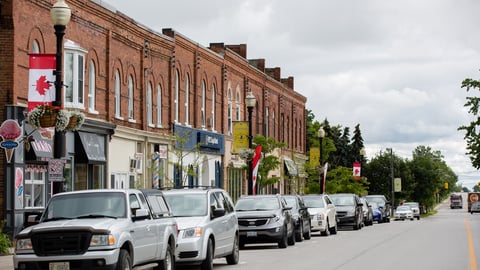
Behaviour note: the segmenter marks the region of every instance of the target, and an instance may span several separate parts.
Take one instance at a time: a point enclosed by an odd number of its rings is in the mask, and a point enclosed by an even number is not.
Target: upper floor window
[[[157,104],[156,110],[157,122],[157,127],[162,127],[162,90],[160,85],[158,85],[157,88],[157,94],[156,98]]]
[[[152,126],[153,124],[153,118],[152,101],[152,87],[151,83],[149,83],[147,89],[147,122],[149,126]]]
[[[275,112],[276,111],[272,110],[272,137],[275,138],[276,134],[275,116]]]
[[[216,90],[214,85],[212,85],[212,89],[211,90],[212,94],[211,117],[210,121],[211,129],[214,130],[215,130],[215,109],[216,99],[215,101],[216,94]]]
[[[241,114],[240,113],[240,105],[241,107],[240,94],[238,88],[236,92],[236,97],[235,101],[236,105],[235,111],[236,117],[236,121],[240,121]]]
[[[119,119],[123,119],[121,117],[121,102],[120,97],[121,99],[120,92],[120,84],[121,86],[120,78],[120,74],[118,70],[115,71],[114,91],[114,96],[115,108],[114,106],[115,112],[115,117]]]
[[[174,92],[175,90],[174,97],[174,121],[177,122],[179,121],[179,78],[179,74],[178,70],[176,70],[175,75],[175,85]]]
[[[265,137],[268,138],[269,134],[269,107],[266,107],[265,112]]]
[[[64,70],[64,74],[65,94],[64,103],[65,107],[73,108],[84,109],[84,68],[85,64],[84,61],[86,50],[82,49],[79,45],[69,40],[68,39],[64,46],[65,50]]]
[[[227,114],[228,134],[231,135],[232,133],[232,97],[232,92],[230,88],[229,87],[227,95],[228,103]]]
[[[88,111],[91,113],[98,113],[95,109],[95,105],[96,85],[96,72],[95,63],[91,60],[89,65],[88,76]]]
[[[185,125],[188,125],[189,123],[189,85],[189,76],[188,73],[186,77],[185,90],[185,105],[184,103],[185,109]]]
[[[133,77],[130,75],[128,79],[128,116],[129,120],[133,120],[134,118],[134,84]]]
[[[202,88],[201,105],[201,122],[202,128],[205,128],[206,124],[206,89],[206,85],[205,81],[202,81]]]
[[[31,49],[31,53],[38,53],[36,54],[40,53],[40,50],[39,45],[37,40],[33,40]]]

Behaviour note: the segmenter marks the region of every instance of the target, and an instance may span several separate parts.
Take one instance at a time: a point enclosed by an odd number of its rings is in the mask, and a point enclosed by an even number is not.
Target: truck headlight
[[[32,242],[30,238],[25,238],[23,239],[17,239],[15,243],[15,250],[18,251],[28,251],[33,249]]]
[[[278,216],[274,216],[272,219],[271,217],[268,223],[270,224],[273,224],[279,222],[280,222],[280,217]]]
[[[185,229],[182,237],[186,238],[201,237],[203,233],[203,229],[200,227],[196,227],[194,228]]]
[[[90,245],[91,247],[106,246],[114,245],[115,244],[115,240],[114,236],[110,234],[109,235],[105,235],[101,234],[103,235],[92,235],[91,242],[90,240]]]

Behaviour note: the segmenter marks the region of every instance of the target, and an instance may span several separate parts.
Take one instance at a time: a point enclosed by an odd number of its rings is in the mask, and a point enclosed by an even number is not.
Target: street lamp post
[[[390,216],[393,216],[393,212],[395,207],[395,196],[394,179],[394,175],[393,158],[393,149],[391,148],[387,148],[387,149],[390,153],[390,165],[391,183],[391,196],[392,200],[391,202],[392,208],[391,206],[392,215]]]
[[[63,37],[65,33],[66,26],[70,20],[71,15],[71,11],[67,4],[66,4],[64,0],[58,0],[52,7],[50,11],[51,19],[54,26],[56,38],[56,68],[54,72],[55,78],[55,99],[51,104],[58,109],[62,109],[62,90],[63,86],[62,73],[62,65],[63,43]],[[54,143],[54,158],[62,158],[65,154],[65,135],[63,131],[57,131],[55,128]]]
[[[252,149],[252,118],[253,108],[255,107],[256,101],[255,97],[251,91],[250,90],[245,98],[246,105],[248,113],[248,123],[249,127],[248,136],[249,151],[253,150]],[[248,195],[252,195],[253,193],[253,181],[252,162],[253,162],[252,158],[248,158]]]
[[[320,189],[319,187],[320,194],[323,194],[324,192],[324,188],[325,182],[324,184],[323,169],[323,161],[322,157],[323,149],[323,139],[325,136],[325,132],[323,128],[321,126],[318,131],[319,145],[319,164],[320,168],[319,170],[320,180],[319,178]]]
[[[363,146],[360,150],[359,155],[360,153],[360,163],[361,167],[359,168],[361,168],[360,175],[361,177],[361,172],[363,169],[363,164],[364,158],[366,155],[366,151],[364,147]]]

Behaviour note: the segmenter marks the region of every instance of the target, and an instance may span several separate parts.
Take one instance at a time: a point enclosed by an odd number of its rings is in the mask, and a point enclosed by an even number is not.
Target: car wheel
[[[306,232],[304,232],[303,236],[305,240],[310,240],[311,238],[311,225],[309,220],[308,227],[308,228]]]
[[[233,246],[232,253],[227,256],[226,257],[227,264],[232,265],[238,264],[239,258],[239,239],[238,235],[235,235],[234,240]]]
[[[205,260],[202,261],[201,266],[201,270],[212,270],[213,268],[213,246],[212,241],[210,238],[208,241]]]
[[[290,237],[288,237],[288,245],[292,245],[291,246],[295,245],[295,230],[293,224],[292,225],[293,229],[292,230]]]
[[[164,260],[160,261],[158,267],[157,267],[153,269],[160,270],[171,270],[175,269],[175,265],[174,267],[175,261],[174,252],[172,252],[172,249],[170,245],[168,245],[167,248]]]
[[[288,244],[287,236],[288,232],[287,231],[287,227],[285,226],[283,231],[283,235],[281,239],[278,243],[278,247],[281,248],[286,248]]]
[[[331,228],[330,229],[330,233],[333,235],[337,234],[338,229],[337,226],[338,226],[337,222],[335,222],[335,226]]]
[[[420,216],[417,216],[417,220],[420,220]]]
[[[326,226],[324,231],[320,233],[322,234],[321,235],[325,236],[329,236],[330,234],[330,228],[329,230],[330,226],[328,218],[326,221]]]
[[[304,226],[302,222],[301,221],[300,226],[299,232],[295,231],[295,239],[297,242],[301,242],[303,241],[303,237],[304,231],[303,226]]]
[[[131,270],[132,268],[131,263],[131,259],[129,254],[125,249],[121,249],[120,252],[116,270]]]

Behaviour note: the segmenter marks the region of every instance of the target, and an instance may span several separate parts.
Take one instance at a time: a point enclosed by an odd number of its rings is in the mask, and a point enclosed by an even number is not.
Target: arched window
[[[120,79],[120,75],[118,70],[115,71],[114,91],[115,97],[114,95],[115,109],[115,117],[121,119],[121,109],[120,90],[120,83],[121,85]]]
[[[134,119],[134,84],[133,77],[130,75],[128,79],[128,117],[131,121],[132,120]]]
[[[212,85],[212,90],[211,88],[212,96],[212,100],[211,107],[212,105],[211,112],[211,117],[210,122],[212,132],[214,129],[215,131],[215,106],[216,102],[215,98],[216,96],[216,92],[215,85]]]
[[[96,90],[95,92],[96,86],[96,74],[95,63],[91,59],[89,66],[88,76],[89,76],[88,80],[89,84],[88,89],[88,109],[90,113],[98,113],[95,109],[95,100]]]
[[[236,121],[240,121],[241,120],[240,117],[241,117],[240,110],[241,103],[239,90],[237,87],[236,96],[235,102],[236,104],[235,112],[236,116]]]
[[[147,93],[147,122],[149,126],[151,126],[153,125],[152,104],[152,87],[151,83],[148,84]]]
[[[157,105],[156,109],[157,119],[157,127],[162,127],[162,96],[161,98],[162,92],[161,86],[160,83],[157,87]]]
[[[37,40],[33,40],[31,50],[32,53],[38,53],[36,54],[40,53],[40,50],[39,45]]]
[[[180,77],[179,79],[179,74],[178,70],[176,70],[175,75],[175,87],[174,92],[175,90],[174,97],[174,121],[178,123],[179,121],[179,83]]]
[[[227,95],[228,103],[227,114],[228,134],[231,135],[232,135],[232,112],[232,92],[230,88],[229,87]]]
[[[265,112],[265,137],[268,138],[269,134],[269,107],[266,107]]]
[[[186,77],[185,90],[185,125],[188,125],[189,123],[189,76],[188,73]]]
[[[202,81],[202,85],[201,108],[201,118],[202,116],[201,122],[202,128],[205,128],[206,124],[206,89],[206,85],[205,81]]]
[[[65,94],[64,99],[64,106],[67,108],[85,109],[84,104],[84,89],[85,83],[84,79],[85,73],[85,56],[88,50],[82,49],[79,45],[75,43],[70,40],[67,40],[64,45],[64,79],[64,83],[67,87],[63,89]]]

